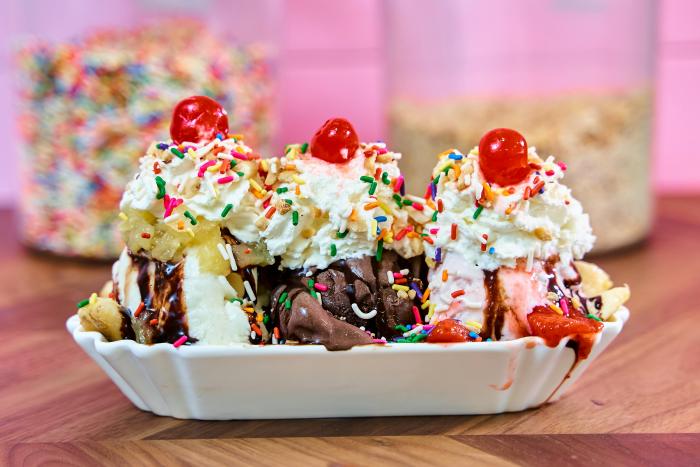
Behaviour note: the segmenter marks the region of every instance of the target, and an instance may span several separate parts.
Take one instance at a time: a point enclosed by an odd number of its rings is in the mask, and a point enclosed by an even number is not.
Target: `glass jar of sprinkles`
[[[432,156],[452,146],[466,152],[478,145],[481,136],[491,128],[506,127],[518,130],[543,158],[552,155],[569,165],[565,181],[590,215],[597,242],[594,252],[608,251],[636,243],[646,236],[651,226],[650,159],[651,104],[653,96],[654,0],[604,0],[593,2],[578,0],[537,0],[480,2],[467,0],[444,0],[435,4],[413,0],[388,0],[386,4],[389,107],[389,139],[394,149],[403,153],[402,166],[413,192],[422,192],[435,160]]]
[[[193,0],[186,2],[164,2],[156,0],[130,0],[119,2],[95,2],[88,0],[74,0],[67,5],[57,2],[41,1],[23,2],[19,14],[21,35],[16,60],[19,91],[17,105],[19,128],[22,139],[22,186],[20,202],[21,238],[29,247],[62,255],[104,259],[115,258],[123,246],[117,227],[119,201],[124,187],[137,170],[137,161],[153,140],[169,141],[168,129],[173,106],[184,97],[203,94],[218,100],[228,112],[231,133],[243,134],[247,144],[266,152],[274,123],[273,76],[274,49],[279,1],[252,2],[217,0]]]

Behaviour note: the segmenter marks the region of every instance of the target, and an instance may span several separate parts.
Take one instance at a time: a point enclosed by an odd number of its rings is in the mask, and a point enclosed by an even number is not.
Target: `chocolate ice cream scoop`
[[[405,260],[392,251],[385,251],[380,261],[370,256],[337,261],[324,270],[295,270],[284,273],[272,295],[273,318],[283,338],[308,343],[322,344],[330,350],[347,349],[355,345],[370,344],[373,338],[391,339],[401,333],[394,328],[398,325],[414,324],[413,299],[407,293],[399,294],[389,279],[389,274],[408,269],[408,274],[402,274],[406,287],[413,281],[421,288],[420,269],[422,262]]]
[[[278,307],[279,315],[279,324],[281,335],[303,343],[322,344],[329,350],[345,350],[357,345],[368,344],[372,342],[372,337],[360,329],[346,322],[336,319],[319,304],[317,300],[312,297],[310,293],[301,288],[294,288],[288,296],[291,306],[287,309],[284,304]]]

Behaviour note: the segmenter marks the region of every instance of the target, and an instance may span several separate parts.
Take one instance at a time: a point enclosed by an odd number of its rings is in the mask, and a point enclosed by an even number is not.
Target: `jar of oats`
[[[417,0],[386,0],[389,107],[389,138],[393,148],[403,153],[402,166],[413,192],[422,192],[435,160],[432,156],[452,146],[468,152],[486,131],[498,127],[516,128],[542,156],[554,155],[570,168],[566,181],[591,217],[597,240],[595,252],[605,252],[634,244],[646,238],[651,223],[650,160],[651,105],[653,96],[654,0],[546,0],[496,1],[444,0],[436,3]]]

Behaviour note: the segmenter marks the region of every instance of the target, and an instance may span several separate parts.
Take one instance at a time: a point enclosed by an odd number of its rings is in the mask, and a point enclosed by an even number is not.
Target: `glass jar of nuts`
[[[649,184],[651,109],[653,90],[654,2],[650,0],[602,0],[594,2],[575,0],[472,1],[452,0],[430,3],[413,0],[390,0],[386,2],[389,109],[389,139],[394,148],[404,154],[402,170],[410,174],[411,191],[421,192],[434,161],[429,155],[454,147],[466,152],[477,145],[481,136],[494,127],[516,128],[542,156],[554,155],[569,166],[566,182],[589,213],[598,240],[594,252],[605,252],[633,244],[645,238],[651,224],[651,196]]]

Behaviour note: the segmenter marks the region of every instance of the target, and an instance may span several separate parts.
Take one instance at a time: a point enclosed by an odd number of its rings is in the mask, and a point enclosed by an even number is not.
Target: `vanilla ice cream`
[[[165,143],[154,143],[140,160],[139,171],[127,187],[121,202],[122,231],[127,246],[113,268],[113,296],[130,320],[137,340],[147,343],[170,342],[186,335],[191,343],[220,344],[259,342],[267,339],[268,333],[263,318],[263,304],[257,298],[258,282],[256,266],[271,264],[273,260],[259,241],[257,221],[262,213],[258,200],[266,194],[259,173],[259,157],[241,141],[234,138],[218,138],[206,143],[177,145]]]

